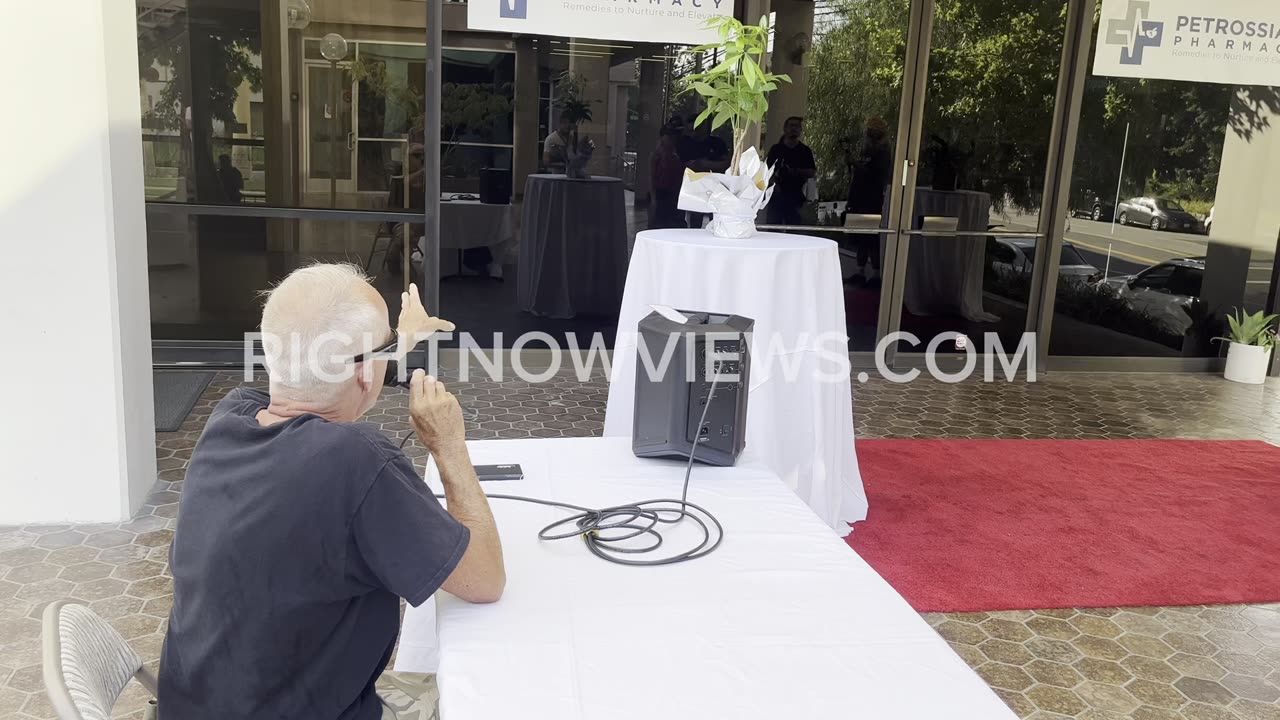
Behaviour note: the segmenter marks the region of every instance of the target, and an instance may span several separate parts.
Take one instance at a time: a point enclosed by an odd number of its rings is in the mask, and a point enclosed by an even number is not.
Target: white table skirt
[[[715,553],[695,561],[666,567],[627,568],[597,559],[577,540],[542,542],[537,529],[565,514],[555,509],[495,499],[492,503],[505,552],[508,581],[504,598],[494,605],[469,605],[441,592],[438,617],[428,605],[407,611],[395,669],[431,673],[438,644],[441,720],[705,720],[724,717],[738,720],[821,719],[848,716],[902,720],[1011,720],[1015,716],[900,596],[764,467],[740,464],[737,468],[695,467],[688,499],[710,509],[725,526],[724,543]],[[678,495],[683,463],[635,458],[623,438],[481,441],[469,443],[475,464],[521,463],[526,479],[486,485],[486,490],[598,506]],[[665,529],[668,548],[680,547],[693,536],[691,522]],[[439,489],[434,471],[427,481]]]
[[[723,240],[701,230],[660,230],[639,233],[631,259],[615,343],[604,435],[631,437],[633,421],[636,362],[635,329],[654,303],[685,310],[735,314],[753,319],[751,390],[748,402],[747,451],[781,477],[829,526],[846,536],[849,523],[866,519],[867,505],[855,452],[851,385],[849,376],[843,291],[836,243],[828,240],[798,235],[763,233],[746,240]],[[842,381],[820,381],[820,374]]]
[[[986,231],[990,219],[991,199],[987,193],[972,191],[944,191],[922,188],[916,191],[915,216],[957,217],[957,231],[975,233],[956,237],[911,237],[908,257],[907,276],[904,292],[904,303],[909,312],[919,316],[942,315],[958,315],[973,322],[997,322],[999,317],[984,310],[983,287],[986,256]]]
[[[514,206],[509,204],[484,204],[476,200],[454,200],[442,200],[440,207],[440,227],[439,244],[442,251],[457,251],[483,247],[489,247],[495,263],[514,262],[516,254],[515,228],[516,224]],[[427,238],[419,236],[418,247],[424,258],[435,258],[437,254],[434,249],[428,247]],[[448,257],[441,257],[441,264],[446,266],[453,260]]]

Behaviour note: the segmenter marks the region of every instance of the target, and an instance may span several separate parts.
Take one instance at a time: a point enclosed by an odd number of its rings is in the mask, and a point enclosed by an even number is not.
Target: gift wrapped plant
[[[780,82],[792,82],[787,75],[770,73],[765,68],[770,30],[767,15],[756,25],[745,24],[731,17],[719,17],[708,22],[719,31],[720,41],[692,49],[720,60],[713,68],[689,77],[687,92],[696,92],[707,104],[694,124],[699,126],[709,122],[713,132],[728,124],[733,132],[732,160],[727,173],[704,173],[686,172],[679,198],[679,209],[695,212],[711,213],[713,217],[708,229],[719,237],[744,238],[754,234],[756,214],[768,203],[772,190],[769,185],[772,170],[766,166],[755,147],[749,145],[748,135],[752,128],[758,128],[768,110],[768,94],[777,88]]]

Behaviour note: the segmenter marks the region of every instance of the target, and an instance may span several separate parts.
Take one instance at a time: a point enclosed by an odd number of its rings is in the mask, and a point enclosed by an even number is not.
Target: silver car
[[[1037,240],[1030,238],[1005,238],[993,237],[996,246],[991,248],[992,266],[998,270],[1016,273],[1030,273],[1033,267]],[[1059,271],[1060,277],[1092,282],[1101,279],[1102,271],[1087,262],[1076,247],[1065,241],[1061,249]]]
[[[1167,230],[1181,232],[1200,234],[1205,232],[1203,223],[1174,200],[1154,197],[1137,197],[1121,202],[1117,207],[1117,220],[1122,225],[1144,225],[1155,231]]]

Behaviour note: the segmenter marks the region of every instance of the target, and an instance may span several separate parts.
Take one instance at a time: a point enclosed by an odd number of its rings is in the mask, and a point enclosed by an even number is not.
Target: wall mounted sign
[[[1272,0],[1103,0],[1093,69],[1096,75],[1209,82],[1236,85],[1280,86],[1280,3]]]
[[[717,40],[717,34],[705,27],[707,20],[717,16],[733,16],[735,0],[468,0],[468,29],[511,33],[534,34],[573,38],[676,44],[700,44]]]

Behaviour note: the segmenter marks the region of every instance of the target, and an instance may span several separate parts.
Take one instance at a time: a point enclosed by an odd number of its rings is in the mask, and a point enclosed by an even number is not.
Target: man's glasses
[[[383,345],[368,352],[357,355],[350,360],[353,364],[375,360],[381,357],[387,361],[386,371],[384,379],[384,386],[393,386],[408,387],[409,383],[408,372],[402,380],[400,372],[400,362],[391,354],[398,345],[399,339],[393,332],[392,339]]]

